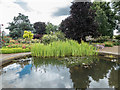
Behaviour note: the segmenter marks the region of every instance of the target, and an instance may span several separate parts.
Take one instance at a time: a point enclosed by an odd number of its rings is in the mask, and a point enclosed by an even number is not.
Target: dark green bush
[[[120,40],[120,35],[118,35],[113,37],[116,37],[114,38]]]
[[[114,47],[113,42],[109,42],[111,41],[107,42],[104,42],[106,48],[107,47],[113,47],[113,45]]]

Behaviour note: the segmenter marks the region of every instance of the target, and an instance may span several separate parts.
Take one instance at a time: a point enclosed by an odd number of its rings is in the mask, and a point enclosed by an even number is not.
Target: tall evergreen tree
[[[14,17],[13,21],[8,24],[10,25],[6,28],[9,29],[10,33],[9,32],[10,36],[11,37],[14,39],[17,39],[18,37],[22,37],[25,30],[29,31],[33,31],[35,29],[32,27],[32,23],[31,25],[30,22],[28,18],[29,17],[24,15],[20,13],[19,14],[17,17]]]

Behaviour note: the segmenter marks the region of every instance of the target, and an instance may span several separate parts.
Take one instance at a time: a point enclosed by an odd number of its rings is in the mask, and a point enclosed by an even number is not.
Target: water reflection
[[[21,78],[27,74],[30,74],[31,72],[31,70],[32,64],[28,64],[30,65],[26,65],[20,72],[16,72],[19,74],[19,78]]]
[[[85,68],[80,66],[76,66],[68,67],[64,64],[59,61],[60,60],[52,59],[48,59],[32,58],[32,61],[22,62],[23,63],[19,62],[13,63],[7,66],[3,67],[2,80],[2,85],[5,89],[5,87],[10,88],[10,87],[25,88],[117,88],[118,86],[118,73],[120,69],[120,68],[119,64],[103,60],[100,59],[99,61],[92,63],[90,68]]]
[[[101,60],[95,64],[93,64],[91,69],[87,69],[80,67],[72,67],[70,68],[71,78],[74,84],[74,88],[82,88],[80,87],[87,88],[99,88],[97,87],[102,88],[111,88],[115,87],[118,88],[118,70],[120,69],[117,69],[115,70],[116,67],[120,67],[117,64],[102,60]]]

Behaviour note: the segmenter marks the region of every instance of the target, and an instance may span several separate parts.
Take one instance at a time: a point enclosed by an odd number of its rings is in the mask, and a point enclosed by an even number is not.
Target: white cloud
[[[67,7],[65,6],[70,6],[72,1],[72,0],[67,1],[69,0],[23,0],[25,1],[21,0],[1,0],[0,3],[0,11],[2,11],[1,15],[0,16],[0,24],[4,24],[4,28],[3,26],[2,30],[6,28],[5,27],[9,26],[8,25],[8,22],[11,22],[13,19],[13,17],[18,15],[18,13],[21,13],[28,16],[32,24],[33,23],[39,21],[45,22],[49,22],[48,21],[56,25],[60,24],[61,21],[65,19],[68,15],[56,17],[53,17],[52,14],[56,11],[57,11],[58,8]],[[30,11],[23,10],[25,9],[19,5],[14,2],[18,1],[16,2],[22,2],[26,3],[30,10]],[[4,30],[7,31],[9,30]]]

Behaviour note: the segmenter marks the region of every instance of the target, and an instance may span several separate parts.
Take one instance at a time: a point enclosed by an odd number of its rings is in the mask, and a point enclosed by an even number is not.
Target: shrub
[[[106,48],[107,47],[113,47],[113,42],[107,41],[109,42],[104,42]]]
[[[43,35],[41,34],[35,34],[33,37],[33,39],[41,39]]]
[[[38,43],[42,41],[39,39],[33,39],[32,38],[31,43]]]
[[[33,33],[32,35],[31,31],[24,31],[23,39],[24,38],[30,40],[33,38]]]
[[[52,32],[56,32],[58,27],[59,26],[53,25],[53,24],[48,22],[46,26],[46,33],[49,34]]]
[[[116,39],[113,39],[113,43],[115,46],[119,46],[120,45],[120,41]]]
[[[42,43],[47,44],[51,43],[49,42],[57,41],[58,39],[59,38],[55,35],[44,35],[42,38]]]
[[[92,40],[93,42],[97,42],[102,43],[109,40],[110,38],[110,36],[101,36]]]
[[[26,52],[30,52],[30,49],[28,48],[24,49],[20,48],[2,48],[1,51],[2,54],[6,54],[17,53]]]
[[[45,35],[42,37],[42,43],[47,44],[48,44],[54,41],[59,41],[60,40],[64,41],[66,39],[64,34],[62,32],[58,31],[59,32],[51,32],[51,34]]]
[[[120,35],[118,35],[113,37],[116,37],[114,38],[120,40]]]
[[[93,55],[97,55],[96,48],[91,45],[88,44],[82,41],[82,43],[80,44],[76,41],[72,40],[68,40],[66,41],[55,41],[49,44],[45,45],[41,43],[33,44],[32,48],[31,49],[32,56],[43,57],[57,57],[72,56],[86,56]]]
[[[55,34],[58,38],[60,40],[65,40],[66,38],[65,39],[65,34],[63,32],[59,31],[58,31],[56,32],[55,33]]]

